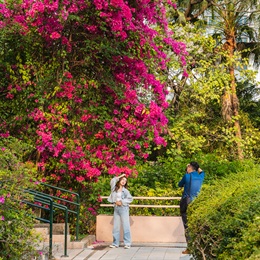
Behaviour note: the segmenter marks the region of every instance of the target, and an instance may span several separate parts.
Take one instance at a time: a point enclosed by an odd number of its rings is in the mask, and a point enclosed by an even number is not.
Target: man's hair
[[[196,171],[198,171],[199,167],[199,164],[196,162],[190,162],[190,166]]]

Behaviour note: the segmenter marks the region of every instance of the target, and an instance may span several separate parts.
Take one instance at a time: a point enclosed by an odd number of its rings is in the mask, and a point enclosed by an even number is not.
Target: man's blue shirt
[[[184,189],[182,197],[184,198],[188,196],[188,195],[191,197],[191,201],[192,200],[197,196],[200,191],[202,184],[203,183],[205,174],[203,170],[200,174],[196,171],[194,171],[190,173],[186,173],[181,180],[178,185],[180,187],[184,187]],[[190,194],[188,194],[189,191],[190,182],[190,178],[191,180]]]

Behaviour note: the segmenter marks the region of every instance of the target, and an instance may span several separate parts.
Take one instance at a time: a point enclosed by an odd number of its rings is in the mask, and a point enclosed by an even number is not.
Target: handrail
[[[129,207],[142,208],[179,208],[179,205],[150,205],[134,204],[129,204]],[[114,205],[112,204],[100,204],[101,207],[114,207]]]
[[[60,209],[65,210],[65,220],[64,243],[64,253],[63,257],[68,257],[67,252],[67,240],[68,228],[67,230],[68,222],[68,209],[65,205],[61,205],[57,203],[53,202],[53,207],[59,208]],[[48,205],[50,205],[45,201],[48,200],[50,195],[47,195],[43,193],[39,194],[37,191],[29,190],[25,190],[29,193],[36,196],[34,199],[35,202],[38,202]]]
[[[49,200],[49,209],[33,203],[28,201],[23,200],[22,202],[34,207],[39,208],[50,211],[49,220],[40,218],[38,217],[36,217],[34,218],[43,222],[48,223],[50,224],[49,239],[49,256],[50,260],[52,256],[52,252],[53,236],[53,208],[54,204],[52,199],[51,198],[47,198],[45,199]]]
[[[181,206],[177,205],[148,205],[134,204],[130,204],[129,207],[141,208],[178,208]],[[182,198],[180,197],[133,197],[133,200],[167,200],[179,200]],[[101,207],[114,207],[114,205],[112,204],[100,204]],[[102,199],[104,199],[108,198],[108,196],[101,196]]]
[[[53,199],[56,199],[61,200],[67,202],[71,202],[69,201],[65,199],[61,198],[51,195],[38,191],[30,189],[27,190],[30,191],[34,192],[37,197],[38,193],[40,195],[42,195],[50,197]],[[68,211],[72,213],[77,214],[77,212],[72,210],[67,209],[69,210]],[[71,204],[78,205],[77,203],[73,202],[72,201]]]
[[[146,197],[140,196],[138,197],[133,197],[133,199],[149,199],[147,200],[151,199],[156,200],[154,199],[163,200],[171,200],[169,199],[174,200],[179,200],[182,198],[178,196],[179,197]],[[110,196],[101,196],[102,199],[108,198]]]
[[[76,212],[68,211],[76,214],[76,241],[80,240],[79,239],[79,224],[80,206],[80,197],[78,193],[74,192],[61,188],[51,185],[47,184],[43,182],[40,182],[41,185],[54,189],[62,191],[76,196],[76,199],[77,203],[66,200],[62,198],[53,196],[56,199],[58,199],[66,202],[77,206],[77,210]],[[49,196],[51,196],[50,194]]]
[[[64,256],[62,257],[68,257],[67,252],[67,239],[68,229],[67,231],[68,225],[68,212],[76,214],[76,240],[78,240],[79,234],[79,225],[80,203],[80,199],[79,194],[65,189],[46,184],[47,183],[39,183],[47,187],[53,188],[54,189],[59,190],[72,194],[76,196],[77,202],[70,201],[63,198],[58,197],[54,196],[38,191],[37,191],[30,189],[21,189],[25,192],[27,192],[35,196],[34,199],[35,202],[39,202],[49,206],[50,208],[51,209],[47,209],[36,204],[32,203],[28,201],[21,201],[23,202],[31,206],[32,206],[46,210],[50,210],[49,221],[45,219],[37,217],[34,216],[34,218],[41,221],[46,223],[50,223],[49,246],[49,254],[50,258],[52,256],[53,228],[53,212],[54,212],[53,208],[55,207],[66,211],[64,212],[65,216],[65,227]],[[53,199],[55,199],[69,203],[76,206],[77,207],[77,211],[70,210],[66,207],[68,206],[63,205],[53,202]],[[2,185],[4,181],[0,181],[0,185]]]

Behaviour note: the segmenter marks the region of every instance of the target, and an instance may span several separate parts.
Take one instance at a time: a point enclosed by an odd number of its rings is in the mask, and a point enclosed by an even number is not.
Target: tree
[[[222,48],[226,50],[227,52],[229,63],[227,69],[230,74],[230,86],[226,88],[223,94],[222,105],[222,112],[225,119],[229,121],[234,120],[234,126],[236,133],[237,154],[239,159],[243,159],[243,152],[241,140],[242,139],[239,118],[239,101],[237,95],[235,70],[236,68],[235,62],[236,62],[235,52],[237,47],[237,40],[239,36],[238,32],[241,27],[241,20],[247,18],[247,13],[254,9],[257,1],[236,1],[234,4],[229,1],[221,1],[218,3],[214,3],[214,10],[218,15],[223,29],[224,43]]]
[[[241,59],[246,53],[255,52],[257,44],[255,41],[251,44],[238,44],[243,36],[248,38],[252,41],[258,40],[251,25],[250,27],[249,21],[257,21],[258,15],[258,1],[240,1],[242,0],[232,1],[227,0],[221,1],[214,0],[204,1],[195,1],[191,0],[180,3],[183,12],[176,15],[177,21],[179,21],[181,16],[185,18],[185,21],[189,21],[193,23],[197,21],[207,13],[214,25],[208,27],[208,33],[214,32],[214,35],[220,37],[218,41],[215,51],[222,53],[222,56],[220,66],[223,65],[223,69],[227,71],[229,75],[229,82],[223,90],[222,99],[222,114],[224,119],[229,124],[229,128],[234,128],[235,140],[237,152],[237,156],[240,160],[244,158],[242,139],[239,108],[239,100],[237,96],[237,86],[239,81],[240,73],[243,68],[239,67]],[[248,52],[243,49],[247,47],[254,47]]]
[[[174,30],[178,32],[179,40],[185,41],[186,46],[189,53],[186,58],[187,62],[187,71],[189,75],[188,79],[183,78],[178,72],[178,65],[174,59],[170,65],[169,74],[170,76],[167,82],[172,98],[170,102],[170,107],[167,111],[167,116],[169,119],[168,127],[170,134],[167,147],[167,154],[175,157],[180,155],[185,158],[189,158],[201,151],[207,153],[215,152],[232,160],[233,151],[233,142],[227,143],[227,136],[226,127],[221,117],[220,107],[221,97],[224,87],[228,83],[229,75],[223,71],[223,67],[219,65],[219,60],[222,56],[222,53],[214,53],[216,42],[212,37],[205,34],[205,30],[201,26],[188,24],[178,28],[178,25],[174,24]],[[225,148],[223,148],[223,143],[225,143]]]

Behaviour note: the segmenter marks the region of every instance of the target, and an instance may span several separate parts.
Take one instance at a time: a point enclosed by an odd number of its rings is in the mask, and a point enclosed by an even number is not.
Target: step
[[[65,223],[53,223],[53,234],[64,234],[65,232]],[[45,232],[46,234],[50,234],[49,233],[50,224],[40,223],[34,225],[34,229]],[[70,233],[69,224],[68,222],[67,226],[67,230],[68,234]]]
[[[89,235],[85,237],[80,241],[73,241],[69,243],[70,247],[67,248],[67,257],[64,256],[64,244],[62,243],[55,243],[53,244],[52,253],[53,257],[52,260],[60,260],[64,259],[68,260],[73,259],[77,260],[78,259],[84,259],[92,252],[92,248],[90,248],[95,241],[95,235]],[[49,260],[48,255],[49,251],[48,253],[49,244],[45,242],[42,242],[37,249],[40,254],[37,260]],[[86,254],[86,257],[81,258],[83,253],[84,257]]]
[[[89,235],[82,239],[78,241],[71,241],[71,236],[69,235],[67,235],[67,248],[70,249],[83,249],[91,245],[95,240],[95,235]],[[53,247],[55,245],[58,247],[64,247],[64,241],[65,237],[63,233],[63,235],[56,235],[54,234],[52,238],[53,243]],[[43,242],[39,243],[43,246],[41,247],[48,247],[49,245],[49,234],[47,234],[37,229],[37,233],[40,234],[41,240]]]

